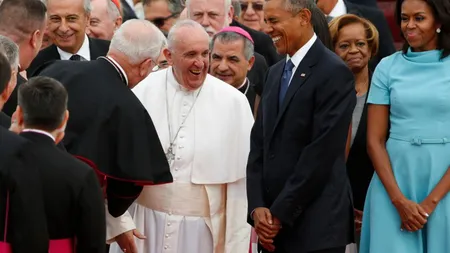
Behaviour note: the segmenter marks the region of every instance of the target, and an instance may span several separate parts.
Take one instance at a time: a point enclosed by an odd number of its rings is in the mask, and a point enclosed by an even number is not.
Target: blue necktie
[[[284,69],[281,81],[279,96],[279,106],[281,109],[281,106],[285,97],[287,90],[289,86],[289,82],[292,75],[292,71],[294,67],[294,65],[290,59],[286,62]]]

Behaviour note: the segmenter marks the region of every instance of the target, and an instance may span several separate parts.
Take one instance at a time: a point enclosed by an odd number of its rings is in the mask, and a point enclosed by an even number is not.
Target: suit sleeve
[[[108,203],[108,212],[114,217],[118,217],[125,213],[129,207],[140,194],[144,186],[138,186],[131,182],[120,181],[109,178],[107,178],[107,183],[106,192]]]
[[[291,226],[305,208],[321,194],[337,161],[342,158],[342,163],[345,164],[345,150],[348,130],[356,100],[353,76],[346,66],[342,65],[338,65],[322,84],[317,88],[314,111],[311,143],[304,148],[297,163],[293,173],[288,180],[280,193],[270,208],[272,214],[279,219],[284,224]]]
[[[78,214],[76,234],[77,240],[77,252],[90,253],[105,253],[106,224],[105,221],[105,213],[103,195],[96,175],[94,171],[90,170],[85,179],[83,189],[82,187],[78,201],[79,210]]]
[[[247,188],[248,210],[248,221],[253,227],[253,219],[250,217],[254,209],[260,207],[266,207],[263,196],[264,189],[262,184],[263,162],[264,151],[263,147],[264,143],[263,138],[263,114],[262,109],[263,99],[261,99],[258,109],[257,117],[251,132],[250,142],[250,150],[248,162],[247,167]],[[267,74],[266,77],[267,80]]]

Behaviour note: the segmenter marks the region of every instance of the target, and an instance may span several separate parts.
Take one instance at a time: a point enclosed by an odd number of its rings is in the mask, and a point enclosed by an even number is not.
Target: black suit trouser
[[[312,251],[308,253],[345,253],[346,248],[345,246],[343,247],[334,248],[330,249],[326,249],[317,251]],[[278,250],[274,250],[276,251],[271,253],[285,253],[285,251]],[[270,252],[264,249],[263,248],[262,253],[270,253]]]

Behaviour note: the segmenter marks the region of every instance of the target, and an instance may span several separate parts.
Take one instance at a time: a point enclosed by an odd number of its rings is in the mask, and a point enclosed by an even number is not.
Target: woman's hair
[[[441,24],[441,31],[438,35],[438,40],[437,49],[443,50],[441,58],[444,58],[450,55],[450,0],[424,0],[432,10],[434,18],[437,23]],[[401,10],[404,0],[397,0],[395,14],[395,18],[396,22],[399,27],[401,26]],[[405,40],[403,47],[403,52],[406,53],[409,47],[409,43]],[[404,34],[401,31],[401,36],[404,40]]]
[[[313,28],[317,36],[326,47],[333,51],[334,51],[332,42],[330,32],[328,28],[328,23],[326,18],[322,11],[316,6],[314,4],[314,7],[310,9],[311,13],[311,22],[313,26]]]
[[[359,24],[363,25],[366,34],[365,34],[368,45],[371,50],[371,55],[372,59],[378,52],[379,46],[379,33],[375,26],[369,21],[356,15],[352,14],[346,14],[333,19],[329,24],[329,28],[331,35],[333,46],[335,46],[337,42],[339,35],[340,30],[348,25],[353,24]]]

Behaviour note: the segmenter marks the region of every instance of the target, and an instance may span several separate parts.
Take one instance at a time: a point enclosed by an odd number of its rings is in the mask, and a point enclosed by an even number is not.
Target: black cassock
[[[46,210],[48,234],[50,240],[55,240],[68,239],[71,243],[68,245],[73,245],[76,237],[76,253],[105,253],[106,222],[104,204],[102,191],[99,184],[97,176],[94,170],[68,153],[59,149],[50,137],[40,133],[30,132],[22,132],[20,135],[31,142],[29,150],[29,155],[33,157],[34,164],[38,169],[40,177],[42,181],[45,211]],[[51,247],[51,250],[57,250]]]
[[[0,126],[0,241],[4,242],[4,228],[7,227],[6,241],[11,244],[14,253],[48,253],[48,237],[46,217],[42,192],[42,186],[38,170],[34,165],[34,161],[29,154],[29,143],[28,141]]]
[[[106,180],[106,191],[109,213],[115,217],[122,215],[139,195],[144,185],[169,183],[173,181],[168,163],[153,123],[148,113],[139,100],[126,85],[126,80],[119,68],[106,58],[100,58],[90,62],[57,61],[43,65],[36,73],[41,76],[46,76],[54,78],[62,83],[67,89],[69,96],[68,108],[70,115],[63,142],[68,152],[78,157],[97,169],[98,173]]]

